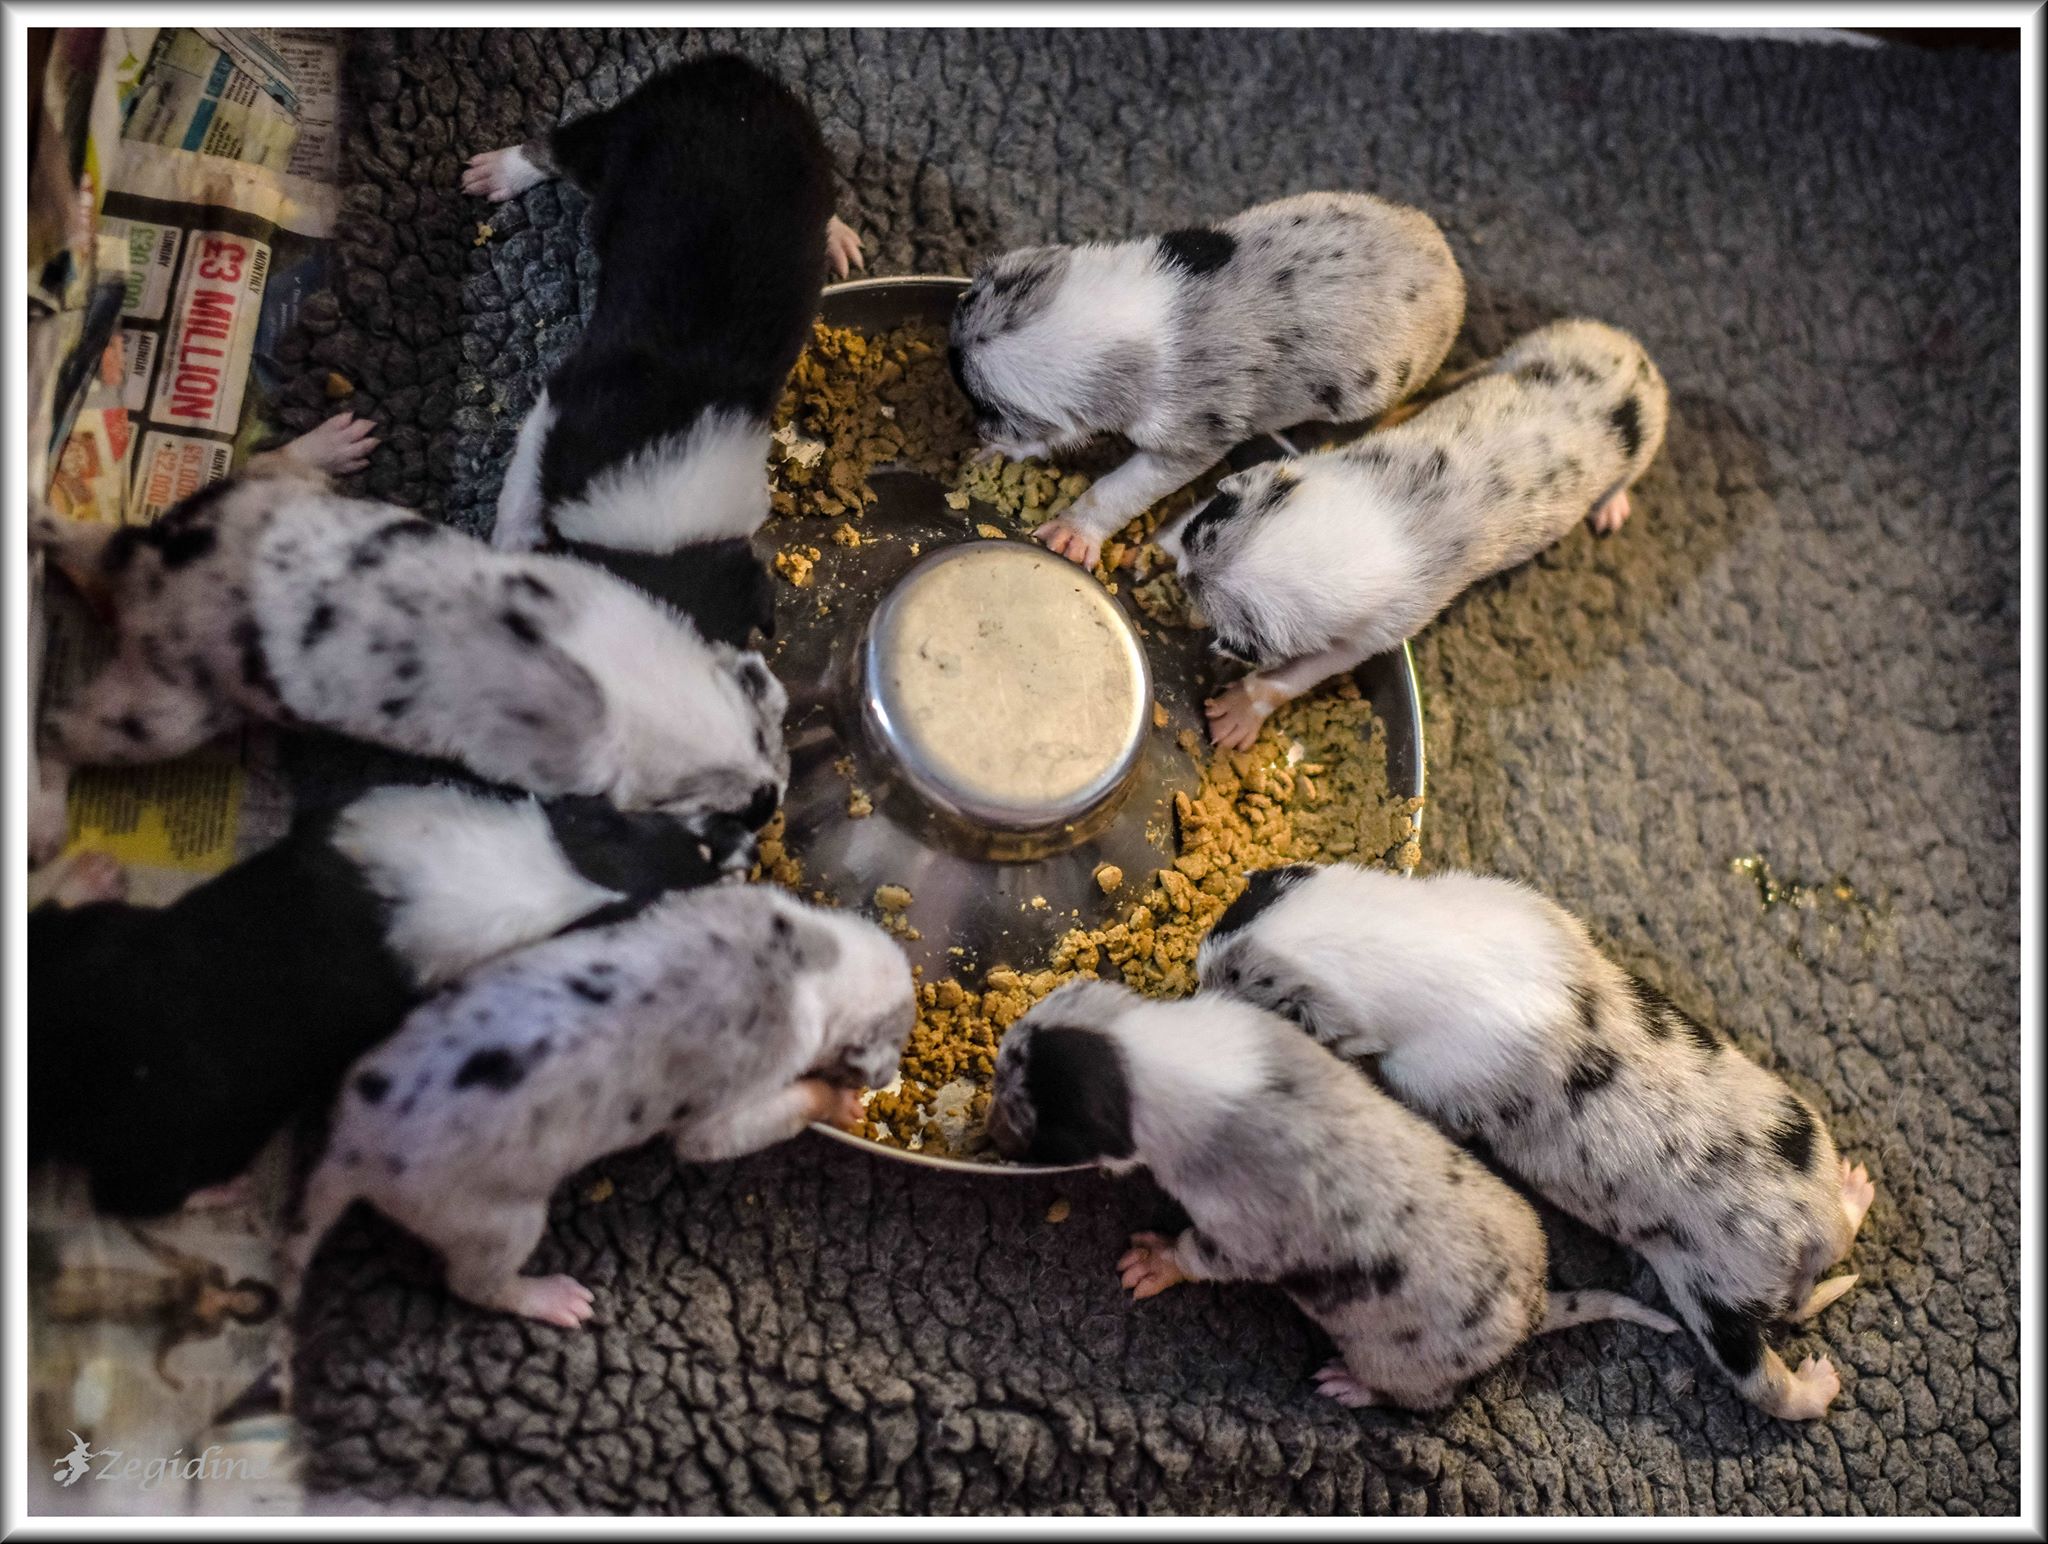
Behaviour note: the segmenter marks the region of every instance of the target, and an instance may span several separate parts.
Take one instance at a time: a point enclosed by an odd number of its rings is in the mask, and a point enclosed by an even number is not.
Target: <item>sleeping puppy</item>
[[[705,641],[685,618],[589,565],[562,558],[508,554],[392,506],[329,492],[319,469],[286,456],[252,464],[251,473],[208,486],[147,526],[114,528],[43,518],[37,525],[63,568],[105,599],[119,640],[113,659],[47,722],[46,747],[59,764],[148,763],[179,755],[248,719],[314,726],[417,755],[448,757],[487,779],[544,795],[595,794],[626,810],[655,808],[702,826],[734,814],[757,826],[774,811],[788,772],[781,731],[786,695],[758,655]]]
[[[857,917],[811,908],[771,886],[728,886],[667,898],[630,921],[543,943],[490,966],[417,1010],[393,1039],[361,1060],[340,1094],[325,1155],[308,1184],[302,1225],[287,1247],[287,1280],[298,1281],[321,1237],[360,1198],[441,1251],[451,1292],[481,1306],[573,1328],[591,1315],[592,1294],[570,1278],[519,1275],[545,1228],[549,1197],[564,1179],[599,1157],[666,1135],[687,1163],[735,1157],[789,1138],[814,1119],[849,1125],[860,1119],[859,1089],[890,1082],[914,1018],[913,979],[903,954],[880,928]]]
[[[1265,464],[1221,480],[1216,495],[1159,536],[1191,601],[1212,627],[1217,650],[1258,667],[1206,705],[1212,737],[1226,748],[1248,749],[1269,713],[1322,681],[1406,640],[1474,582],[1525,561],[1586,519],[1602,534],[1617,529],[1629,513],[1628,490],[1658,454],[1667,421],[1667,391],[1660,374],[1636,339],[1600,323],[1570,320],[1530,334],[1396,427],[1376,431],[1342,449]]]
[[[1463,321],[1463,277],[1437,225],[1419,211],[1359,193],[1308,193],[1257,206],[1213,227],[1194,227],[1136,241],[1028,248],[1006,254],[981,270],[958,304],[952,324],[950,360],[985,445],[1012,458],[1041,455],[1111,432],[1126,436],[1138,452],[1035,534],[1057,552],[1092,568],[1104,539],[1252,435],[1310,420],[1350,421],[1377,415],[1426,382],[1440,365]]]
[[[1598,952],[1575,917],[1510,881],[1450,871],[1420,879],[1340,865],[1261,870],[1203,943],[1198,964],[1202,984],[1288,1015],[1348,1059],[1376,1057],[1379,1079],[1397,1098],[1455,1132],[1479,1135],[1500,1161],[1558,1207],[1643,1253],[1708,1355],[1755,1405],[1786,1420],[1819,1417],[1840,1386],[1829,1359],[1809,1357],[1795,1373],[1765,1339],[1776,1326],[1812,1317],[1855,1283],[1855,1275],[1820,1278],[1846,1254],[1875,1194],[1866,1170],[1839,1158],[1824,1122],[1782,1081]]]
[[[1140,1232],[1118,1266],[1139,1300],[1184,1280],[1250,1281],[1279,1285],[1336,1343],[1340,1355],[1316,1376],[1320,1391],[1347,1405],[1388,1404],[1423,1410],[1447,1404],[1470,1378],[1498,1364],[1529,1337],[1596,1319],[1622,1318],[1668,1333],[1678,1326],[1625,1296],[1592,1291],[1547,1295],[1545,1238],[1534,1210],[1485,1168],[1283,1020],[1223,996],[1154,1002],[1118,985],[1084,980],[1061,987],[1017,1021],[1001,1042],[988,1127],[1005,1156],[1051,1162],[1095,1162],[1116,1171],[1143,1165],[1187,1213],[1193,1224],[1173,1239]]]
[[[291,1115],[329,1094],[349,1063],[394,1030],[414,1003],[484,960],[575,924],[629,915],[668,889],[705,884],[752,855],[745,832],[723,853],[663,815],[624,815],[591,798],[541,802],[439,786],[378,789],[332,811],[301,818],[284,838],[160,909],[122,904],[103,856],[82,854],[28,919],[30,1156],[79,1163],[89,1170],[95,1203],[107,1212],[148,1216],[176,1209],[193,1191],[236,1178]]]
[[[522,427],[501,495],[493,541],[502,550],[525,550],[545,543],[609,568],[694,617],[707,636],[743,646],[754,625],[773,633],[772,588],[748,541],[768,515],[768,434],[788,373],[809,338],[829,260],[843,278],[859,240],[831,214],[833,173],[830,155],[809,109],[779,82],[739,57],[716,55],[679,64],[650,78],[624,100],[525,145],[474,156],[463,177],[463,191],[503,201],[549,177],[566,176],[592,199],[590,226],[601,271],[596,306],[575,353],[552,376]]]

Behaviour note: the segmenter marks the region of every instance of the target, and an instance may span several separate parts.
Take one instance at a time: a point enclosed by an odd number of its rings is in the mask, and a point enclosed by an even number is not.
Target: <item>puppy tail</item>
[[[1607,1320],[1626,1320],[1667,1334],[1677,1332],[1681,1327],[1677,1321],[1625,1295],[1601,1290],[1581,1290],[1551,1294],[1544,1320],[1533,1331],[1539,1336],[1586,1323]]]

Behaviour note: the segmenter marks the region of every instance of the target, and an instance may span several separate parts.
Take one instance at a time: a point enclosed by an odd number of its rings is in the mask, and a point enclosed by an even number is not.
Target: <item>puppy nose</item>
[[[704,839],[711,850],[713,862],[721,873],[738,873],[751,869],[758,855],[757,843],[752,829],[733,819],[721,817],[711,821],[704,834]]]
[[[779,801],[779,792],[774,784],[764,783],[756,787],[750,802],[739,817],[749,829],[757,829],[766,824],[775,812]]]

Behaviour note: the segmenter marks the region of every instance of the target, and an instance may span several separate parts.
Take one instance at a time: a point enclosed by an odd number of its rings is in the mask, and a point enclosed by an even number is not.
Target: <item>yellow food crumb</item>
[[[1155,701],[1152,706],[1152,722],[1156,728],[1164,728],[1168,726],[1170,719],[1168,712],[1162,703]]]
[[[1112,893],[1123,884],[1124,875],[1121,868],[1113,864],[1105,863],[1098,866],[1094,872],[1095,881],[1104,894]]]
[[[1062,1197],[1054,1200],[1048,1208],[1044,1219],[1047,1223],[1056,1224],[1064,1222],[1071,1214],[1071,1202],[1066,1198]]]
[[[822,555],[820,548],[800,546],[779,550],[774,557],[774,568],[794,586],[800,588],[808,586],[811,582],[815,563]]]
[[[494,228],[491,224],[479,222],[476,226],[473,241],[473,246],[481,246],[489,242],[495,233]]]
[[[999,540],[1005,538],[1007,533],[997,526],[986,523],[977,524],[977,534],[985,539]]]
[[[849,523],[842,522],[834,527],[831,538],[836,544],[847,547],[856,548],[863,544],[863,539],[859,531]]]
[[[877,888],[874,893],[874,903],[886,912],[904,912],[912,905],[914,898],[911,892],[901,885],[886,884]]]
[[[874,807],[870,795],[864,790],[856,787],[850,790],[847,807],[848,817],[854,819],[862,819],[872,815]]]
[[[329,400],[339,400],[347,397],[355,391],[354,383],[339,372],[329,371],[324,384],[324,393]]]
[[[584,1194],[586,1202],[596,1204],[609,1200],[615,1193],[615,1183],[608,1177],[600,1177],[587,1188]]]

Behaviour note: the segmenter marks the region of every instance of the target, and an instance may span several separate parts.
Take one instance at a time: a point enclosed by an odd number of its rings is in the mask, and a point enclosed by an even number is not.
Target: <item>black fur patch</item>
[[[494,1047],[472,1053],[459,1068],[451,1082],[451,1087],[458,1089],[479,1085],[501,1092],[510,1090],[523,1080],[526,1070],[517,1057],[503,1047]]]
[[[541,634],[531,618],[516,609],[509,608],[500,614],[499,621],[519,642],[530,647],[538,646],[541,641]]]
[[[1765,1138],[1774,1153],[1796,1172],[1804,1172],[1811,1164],[1816,1146],[1817,1128],[1815,1118],[1802,1101],[1790,1093],[1784,1095],[1779,1122],[1768,1131]]]
[[[309,615],[300,637],[301,650],[309,650],[316,646],[333,627],[337,619],[336,609],[331,603],[320,602]]]
[[[575,976],[564,977],[564,987],[577,997],[595,1004],[602,1004],[610,1001],[614,995],[613,988]]]
[[[410,709],[413,699],[409,697],[393,697],[382,700],[379,704],[379,710],[386,718],[395,719],[403,716]]]
[[[1024,1082],[1035,1118],[1028,1158],[1041,1162],[1079,1162],[1130,1157],[1134,1151],[1129,1088],[1119,1049],[1108,1037],[1091,1029],[1056,1026],[1033,1027]]]
[[[1237,249],[1237,241],[1227,233],[1208,227],[1188,227],[1164,234],[1158,239],[1162,252],[1169,261],[1195,277],[1213,274],[1229,263]]]
[[[1702,1293],[1698,1303],[1707,1320],[1707,1342],[1715,1356],[1731,1375],[1738,1379],[1747,1379],[1761,1364],[1765,1347],[1764,1331],[1771,1319],[1768,1307],[1759,1303],[1732,1305]]]
[[[217,532],[210,526],[191,526],[167,531],[154,542],[163,565],[167,570],[177,570],[204,557],[213,551],[217,543]]]
[[[1558,372],[1552,364],[1545,360],[1534,360],[1520,367],[1514,372],[1515,378],[1528,383],[1545,385],[1554,384],[1559,380]]]
[[[1584,1033],[1589,1039],[1599,1037],[1600,1031],[1597,994],[1589,987],[1579,983],[1570,989],[1579,1021]]]
[[[129,740],[138,744],[146,742],[149,738],[147,728],[135,713],[124,714],[113,720],[111,726]]]
[[[1377,371],[1375,367],[1367,366],[1360,370],[1357,380],[1359,390],[1363,392],[1371,390],[1376,382],[1377,378]]]
[[[1189,521],[1181,536],[1182,547],[1191,552],[1205,552],[1213,544],[1216,531],[1241,513],[1243,508],[1237,494],[1230,492],[1219,492]]]
[[[1341,388],[1333,381],[1321,385],[1315,389],[1314,396],[1327,412],[1334,414],[1340,410],[1343,398]]]
[[[1311,1312],[1326,1313],[1346,1303],[1391,1294],[1398,1289],[1405,1277],[1405,1264],[1394,1256],[1379,1256],[1370,1261],[1316,1267],[1285,1273],[1274,1284],[1301,1300]]]
[[[554,598],[556,592],[543,581],[531,575],[521,573],[509,576],[506,581],[507,588],[514,588],[522,590],[538,599],[549,600]]]
[[[391,546],[402,541],[433,540],[442,533],[431,522],[416,518],[404,518],[392,522],[370,533],[357,543],[351,554],[350,568],[359,571],[374,569],[382,565]]]
[[[1610,423],[1618,435],[1626,458],[1632,461],[1639,452],[1642,442],[1641,408],[1638,400],[1632,393],[1610,413]]]
[[[1405,388],[1412,372],[1412,362],[1404,360],[1397,364],[1395,371],[1395,381],[1397,389]]]
[[[1619,1057],[1609,1048],[1598,1044],[1584,1049],[1572,1066],[1566,1080],[1565,1091],[1574,1115],[1580,1113],[1585,1099],[1611,1082],[1620,1066]]]
[[[363,1101],[372,1105],[378,1104],[388,1092],[391,1086],[390,1079],[385,1074],[372,1070],[360,1074],[355,1081],[356,1091]]]
[[[252,618],[244,617],[236,622],[231,631],[231,637],[239,652],[241,674],[246,685],[276,699],[279,694],[263,648],[260,628]]]
[[[1674,1026],[1684,1031],[1703,1052],[1711,1056],[1721,1050],[1721,1043],[1711,1028],[1700,1022],[1673,1003],[1656,988],[1639,977],[1629,974],[1626,978],[1627,988],[1636,1005],[1641,1020],[1655,1038],[1664,1038]]]
[[[1503,1102],[1494,1112],[1494,1119],[1500,1127],[1511,1129],[1519,1125],[1531,1113],[1532,1103],[1526,1096],[1518,1095]]]
[[[1250,875],[1245,889],[1218,919],[1207,936],[1210,941],[1218,940],[1245,929],[1264,912],[1294,888],[1314,875],[1316,867],[1307,863],[1256,870]]]

